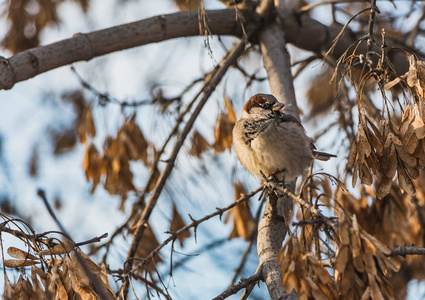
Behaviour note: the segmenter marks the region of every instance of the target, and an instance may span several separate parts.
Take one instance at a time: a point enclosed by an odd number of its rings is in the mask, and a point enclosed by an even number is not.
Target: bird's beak
[[[279,102],[278,102],[274,104],[272,108],[273,111],[280,111],[284,106],[284,104]]]

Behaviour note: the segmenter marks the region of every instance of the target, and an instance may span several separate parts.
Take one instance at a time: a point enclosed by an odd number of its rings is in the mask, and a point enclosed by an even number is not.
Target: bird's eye
[[[260,104],[261,107],[265,109],[271,109],[273,106],[273,104],[267,101],[268,102],[264,102]]]

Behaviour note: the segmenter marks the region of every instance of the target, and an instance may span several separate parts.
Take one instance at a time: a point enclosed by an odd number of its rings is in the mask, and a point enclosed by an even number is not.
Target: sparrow
[[[236,123],[233,130],[233,145],[237,156],[242,165],[252,174],[263,180],[265,175],[266,177],[274,176],[283,181],[291,181],[304,174],[307,168],[310,167],[314,159],[326,161],[331,157],[335,157],[335,155],[317,151],[313,143],[313,140],[307,136],[303,126],[293,115],[286,114],[281,111],[285,104],[279,103],[273,95],[267,94],[256,94],[247,101],[243,108],[241,117]]]

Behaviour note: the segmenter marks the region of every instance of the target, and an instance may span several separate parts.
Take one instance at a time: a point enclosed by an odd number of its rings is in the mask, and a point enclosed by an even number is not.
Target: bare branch
[[[0,56],[0,89],[10,89],[18,82],[23,81],[48,71],[79,61],[87,61],[99,56],[122,50],[179,37],[200,36],[198,18],[196,13],[179,12],[174,14],[163,15],[84,34],[76,34],[71,38],[21,52],[7,59]],[[326,26],[304,14],[300,16],[297,12],[280,6],[276,10],[281,20],[281,26],[285,34],[287,42],[305,50],[319,53],[326,52],[331,46],[333,41],[340,31],[342,26],[338,25]],[[229,9],[225,10],[206,11],[207,16],[206,21],[212,35],[225,35],[244,36],[243,29],[237,14],[247,22],[256,18],[251,11]],[[348,30],[345,36],[341,37],[333,52],[336,59],[358,38]],[[395,52],[393,62],[400,73],[404,73],[408,67],[403,55]]]
[[[386,256],[391,257],[400,255],[401,256],[405,258],[407,254],[408,255],[425,255],[425,248],[411,246],[407,246],[403,245],[395,248],[391,248],[391,253],[387,255],[388,254],[385,254]]]
[[[262,190],[262,186],[243,196],[231,204],[221,209],[217,208],[215,212],[205,216],[198,220],[195,220],[191,223],[183,227],[175,232],[170,232],[171,236],[168,238],[159,246],[150,253],[148,257],[145,258],[146,261],[150,261],[163,247],[172,241],[177,239],[178,236],[184,232],[192,228],[196,228],[200,224],[216,216],[221,216],[227,211],[238,205],[247,201],[256,194]]]
[[[376,12],[380,13],[379,10],[376,5],[376,0],[371,0],[371,5],[369,19],[368,30],[367,49],[367,53],[366,55],[368,59],[370,59],[372,55],[372,49],[374,41],[373,35],[373,31],[375,20],[375,14]]]
[[[284,33],[280,26],[276,23],[273,23],[265,28],[260,34],[260,40],[261,52],[263,55],[263,63],[267,73],[272,94],[281,102],[285,104],[285,111],[290,114],[299,119],[297,104],[296,102],[292,76],[290,58],[286,48],[286,41],[284,37]]]
[[[221,300],[225,299],[230,296],[235,294],[239,291],[244,288],[246,288],[256,283],[261,280],[263,280],[263,276],[260,268],[255,274],[250,277],[245,279],[241,279],[238,283],[233,286],[232,286],[222,293],[213,299],[214,300]]]

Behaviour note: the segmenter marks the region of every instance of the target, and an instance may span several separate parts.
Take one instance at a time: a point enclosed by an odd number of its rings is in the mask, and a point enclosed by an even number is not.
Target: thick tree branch
[[[281,284],[282,276],[281,268],[277,263],[277,256],[287,233],[289,216],[292,209],[292,199],[286,195],[278,199],[275,195],[270,195],[258,228],[257,249],[259,261],[262,271],[263,276],[272,300],[296,298],[286,292]],[[277,22],[273,22],[264,28],[259,35],[260,44],[264,67],[266,69],[272,94],[281,102],[285,104],[285,111],[290,114],[299,119],[291,70],[290,58],[286,48],[286,40],[282,29]],[[295,182],[290,184],[290,190],[294,191],[295,186]]]
[[[7,59],[0,57],[0,89],[11,89],[15,84],[56,68],[80,61],[87,61],[93,58],[118,51],[148,44],[181,37],[200,36],[198,17],[196,13],[180,12],[174,14],[164,15],[84,34],[77,34],[70,38],[55,43],[21,52]],[[327,51],[343,26],[337,25],[328,27],[305,15],[301,15],[295,11],[284,8],[276,8],[287,42],[303,49],[319,53]],[[243,36],[240,20],[236,18],[236,13],[234,9],[207,11],[206,23],[212,35],[226,35]],[[333,52],[336,59],[357,39],[348,31],[340,38]],[[403,55],[399,54],[396,61],[392,62],[403,74],[407,69],[407,64]],[[246,11],[239,11],[239,15],[247,21],[253,18],[253,13]]]
[[[298,110],[296,101],[292,75],[291,72],[291,64],[289,55],[286,48],[286,41],[284,37],[284,33],[277,23],[273,23],[263,30],[260,35],[260,40],[261,52],[263,56],[263,63],[267,73],[272,94],[281,102],[285,104],[284,111],[299,119]]]

